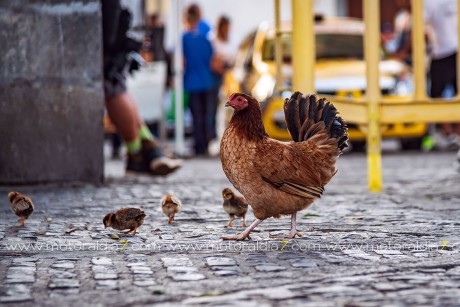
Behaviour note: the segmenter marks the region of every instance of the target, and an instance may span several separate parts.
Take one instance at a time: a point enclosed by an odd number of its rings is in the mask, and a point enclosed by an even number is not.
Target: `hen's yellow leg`
[[[241,241],[247,238],[249,239],[250,238],[249,235],[251,231],[263,221],[264,220],[256,219],[248,228],[244,230],[241,234],[227,237],[222,237],[223,240],[232,240]]]
[[[291,229],[289,235],[279,236],[270,236],[270,238],[291,239],[297,237],[295,236],[302,237],[302,235],[296,228],[296,214],[298,213],[293,213],[291,216]]]

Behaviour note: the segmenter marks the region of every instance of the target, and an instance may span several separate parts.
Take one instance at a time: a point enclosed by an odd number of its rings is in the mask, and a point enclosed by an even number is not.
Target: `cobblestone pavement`
[[[179,172],[165,179],[129,175],[122,178],[123,170],[120,162],[108,161],[106,184],[99,186],[40,186],[0,187],[0,303],[29,306],[46,305],[82,305],[93,304],[117,306],[131,304],[190,305],[284,306],[289,305],[318,306],[357,306],[458,305],[460,301],[460,257],[459,253],[460,213],[460,176],[453,168],[454,153],[418,153],[402,154],[390,153],[384,156],[385,193],[375,194],[367,192],[365,155],[349,154],[340,157],[339,173],[326,188],[325,196],[299,215],[299,229],[304,234],[303,238],[284,241],[269,239],[268,235],[289,231],[289,218],[271,219],[263,222],[256,230],[251,240],[240,243],[221,241],[220,236],[241,231],[241,227],[225,228],[227,218],[221,207],[221,189],[229,186],[217,159],[190,160]],[[107,212],[126,206],[142,207],[148,216],[138,236],[113,236],[117,231],[103,228],[102,218]],[[7,202],[6,193],[14,188],[34,199],[36,211],[24,228],[19,228]],[[170,192],[182,199],[184,209],[170,226],[159,208],[160,197]],[[65,235],[72,227],[77,230]],[[247,221],[254,219],[251,213]]]

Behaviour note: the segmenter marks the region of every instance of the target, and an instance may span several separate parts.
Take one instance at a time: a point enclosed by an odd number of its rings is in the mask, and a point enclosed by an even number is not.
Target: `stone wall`
[[[102,119],[104,106],[102,84],[102,35],[100,5],[98,0],[1,0],[0,6],[0,184],[13,184],[78,181],[98,183],[103,179],[103,132]]]

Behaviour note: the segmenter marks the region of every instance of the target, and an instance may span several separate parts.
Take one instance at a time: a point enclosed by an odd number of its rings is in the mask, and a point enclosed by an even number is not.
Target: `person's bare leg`
[[[125,94],[131,108],[133,116],[135,117],[135,121],[134,121],[138,128],[139,130],[141,126],[144,125],[144,122],[140,115],[140,113],[138,109],[138,107],[134,99],[131,95],[127,94]]]
[[[178,159],[170,159],[164,155],[159,145],[150,134],[145,140],[145,130],[143,134],[141,129],[147,129],[139,114],[136,103],[129,94],[123,93],[112,97],[105,103],[111,120],[116,127],[122,138],[127,145],[128,153],[137,153],[140,149],[143,161],[139,161],[139,157],[132,158],[131,163],[128,157],[127,170],[133,170],[137,172],[143,172],[148,171],[153,175],[167,175],[173,172],[182,166],[182,160]],[[146,169],[144,161],[148,163],[148,170]]]
[[[139,129],[139,116],[136,112],[137,108],[133,107],[129,96],[126,92],[112,97],[106,101],[106,107],[111,121],[116,127],[122,138],[125,142],[129,142],[134,140],[138,137]]]
[[[126,100],[128,100],[131,108],[132,114],[133,114],[135,119],[134,122],[137,128],[138,134],[143,125],[145,127],[145,123],[141,117],[136,103],[132,96],[128,94],[125,94]],[[150,142],[152,146],[159,147],[158,143],[155,139],[151,139]],[[142,134],[141,137],[142,139]]]
[[[249,238],[249,235],[252,230],[264,220],[256,219],[248,228],[244,230],[241,234],[227,237],[222,237],[223,240],[232,240],[241,241],[245,239],[245,238]]]
[[[296,229],[296,214],[298,213],[293,213],[291,216],[291,229],[289,235],[279,236],[270,236],[270,238],[276,238],[287,239],[291,239],[295,237],[296,236],[302,237],[301,233]]]

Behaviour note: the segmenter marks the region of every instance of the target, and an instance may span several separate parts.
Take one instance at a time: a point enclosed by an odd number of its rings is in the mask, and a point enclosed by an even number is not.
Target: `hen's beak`
[[[229,101],[227,101],[225,105],[225,107],[227,107],[231,106],[231,102]]]

